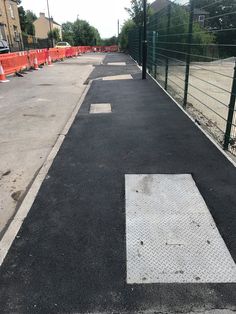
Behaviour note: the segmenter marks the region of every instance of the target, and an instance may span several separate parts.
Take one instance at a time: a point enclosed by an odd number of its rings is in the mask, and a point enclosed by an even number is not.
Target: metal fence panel
[[[168,1],[166,7],[149,17],[147,34],[148,48],[147,68],[149,73],[195,118],[197,122],[203,126],[221,144],[224,149],[229,151],[236,155],[236,117],[235,106],[236,84],[236,71],[234,71],[236,51],[236,0],[231,1],[225,0],[218,1],[214,0],[204,1],[192,0],[183,5]],[[131,31],[129,35],[129,50],[132,57],[140,64],[141,60],[141,40],[138,28]]]

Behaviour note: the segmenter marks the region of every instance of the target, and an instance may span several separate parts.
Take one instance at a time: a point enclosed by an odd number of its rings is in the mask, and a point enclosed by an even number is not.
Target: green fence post
[[[141,67],[142,63],[142,27],[139,27],[138,32],[139,32],[138,37],[139,35],[138,40],[139,57],[138,63]]]
[[[143,80],[146,79],[147,61],[147,0],[143,0],[143,49],[142,54],[143,52],[142,59],[142,78]]]
[[[189,21],[188,36],[186,60],[186,64],[185,83],[184,98],[183,103],[183,107],[186,108],[188,96],[189,78],[190,71],[191,53],[191,49],[193,34],[193,28],[194,16],[195,0],[190,0],[190,10]]]
[[[234,73],[232,86],[231,93],[230,102],[228,112],[227,124],[224,139],[224,143],[223,148],[224,150],[228,150],[230,142],[231,136],[232,124],[234,115],[236,96],[236,63],[235,61]]]
[[[153,31],[152,34],[152,47],[153,45],[152,54],[152,75],[156,76],[155,75],[156,59],[156,53],[155,55],[156,51],[156,31]]]
[[[167,14],[168,18],[167,23],[167,40],[169,40],[170,27],[171,15],[171,2],[168,6],[168,10]],[[165,90],[167,90],[168,84],[168,80],[169,64],[169,59],[167,55],[166,61],[165,78]],[[168,50],[167,53],[168,55]]]

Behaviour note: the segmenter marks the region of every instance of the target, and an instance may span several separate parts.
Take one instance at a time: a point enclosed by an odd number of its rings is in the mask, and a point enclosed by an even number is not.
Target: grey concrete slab
[[[70,59],[57,63],[52,67],[45,67],[39,71],[34,71],[27,74],[23,77],[11,77],[9,83],[0,85],[0,157],[0,239],[6,226],[15,213],[33,179],[38,172],[67,121],[86,87],[83,84],[93,69],[93,64],[100,64],[103,59],[102,55],[91,56],[85,54],[83,57]]]
[[[164,284],[126,285],[125,187],[125,174],[168,174],[191,173],[208,207],[220,233],[235,261],[236,258],[236,230],[235,226],[236,212],[236,172],[235,168],[152,80],[142,81],[137,67],[131,65],[136,79],[115,81],[94,81],[77,117],[46,179],[41,188],[32,208],[10,250],[0,270],[0,307],[1,313],[175,313],[201,312],[213,310],[236,310],[236,295],[235,284]],[[90,115],[89,110],[91,103],[112,103],[112,114]],[[97,67],[91,77],[110,74],[116,75],[115,70],[104,65]],[[120,61],[129,63],[129,57],[121,54],[111,54],[105,59],[105,63]]]

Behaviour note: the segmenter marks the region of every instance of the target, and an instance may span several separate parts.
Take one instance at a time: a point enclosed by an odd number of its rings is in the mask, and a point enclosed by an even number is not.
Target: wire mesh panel
[[[236,154],[236,127],[235,100],[236,88],[235,80],[236,76],[234,71],[236,51],[236,0],[192,0],[183,5],[178,1],[173,2],[167,1],[165,6],[149,17],[147,38],[148,42],[148,54],[147,67],[149,72],[196,120],[200,124],[209,131],[216,140],[225,148]]]
[[[141,64],[142,56],[142,28],[140,28],[138,27],[129,32],[129,52],[132,58],[140,64]]]

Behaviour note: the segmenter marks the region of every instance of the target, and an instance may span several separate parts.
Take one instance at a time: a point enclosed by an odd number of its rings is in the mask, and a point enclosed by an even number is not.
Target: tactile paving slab
[[[198,189],[191,175],[126,175],[126,234],[127,256],[127,284],[162,283],[219,283],[236,282],[236,266],[218,230],[209,210]]]

